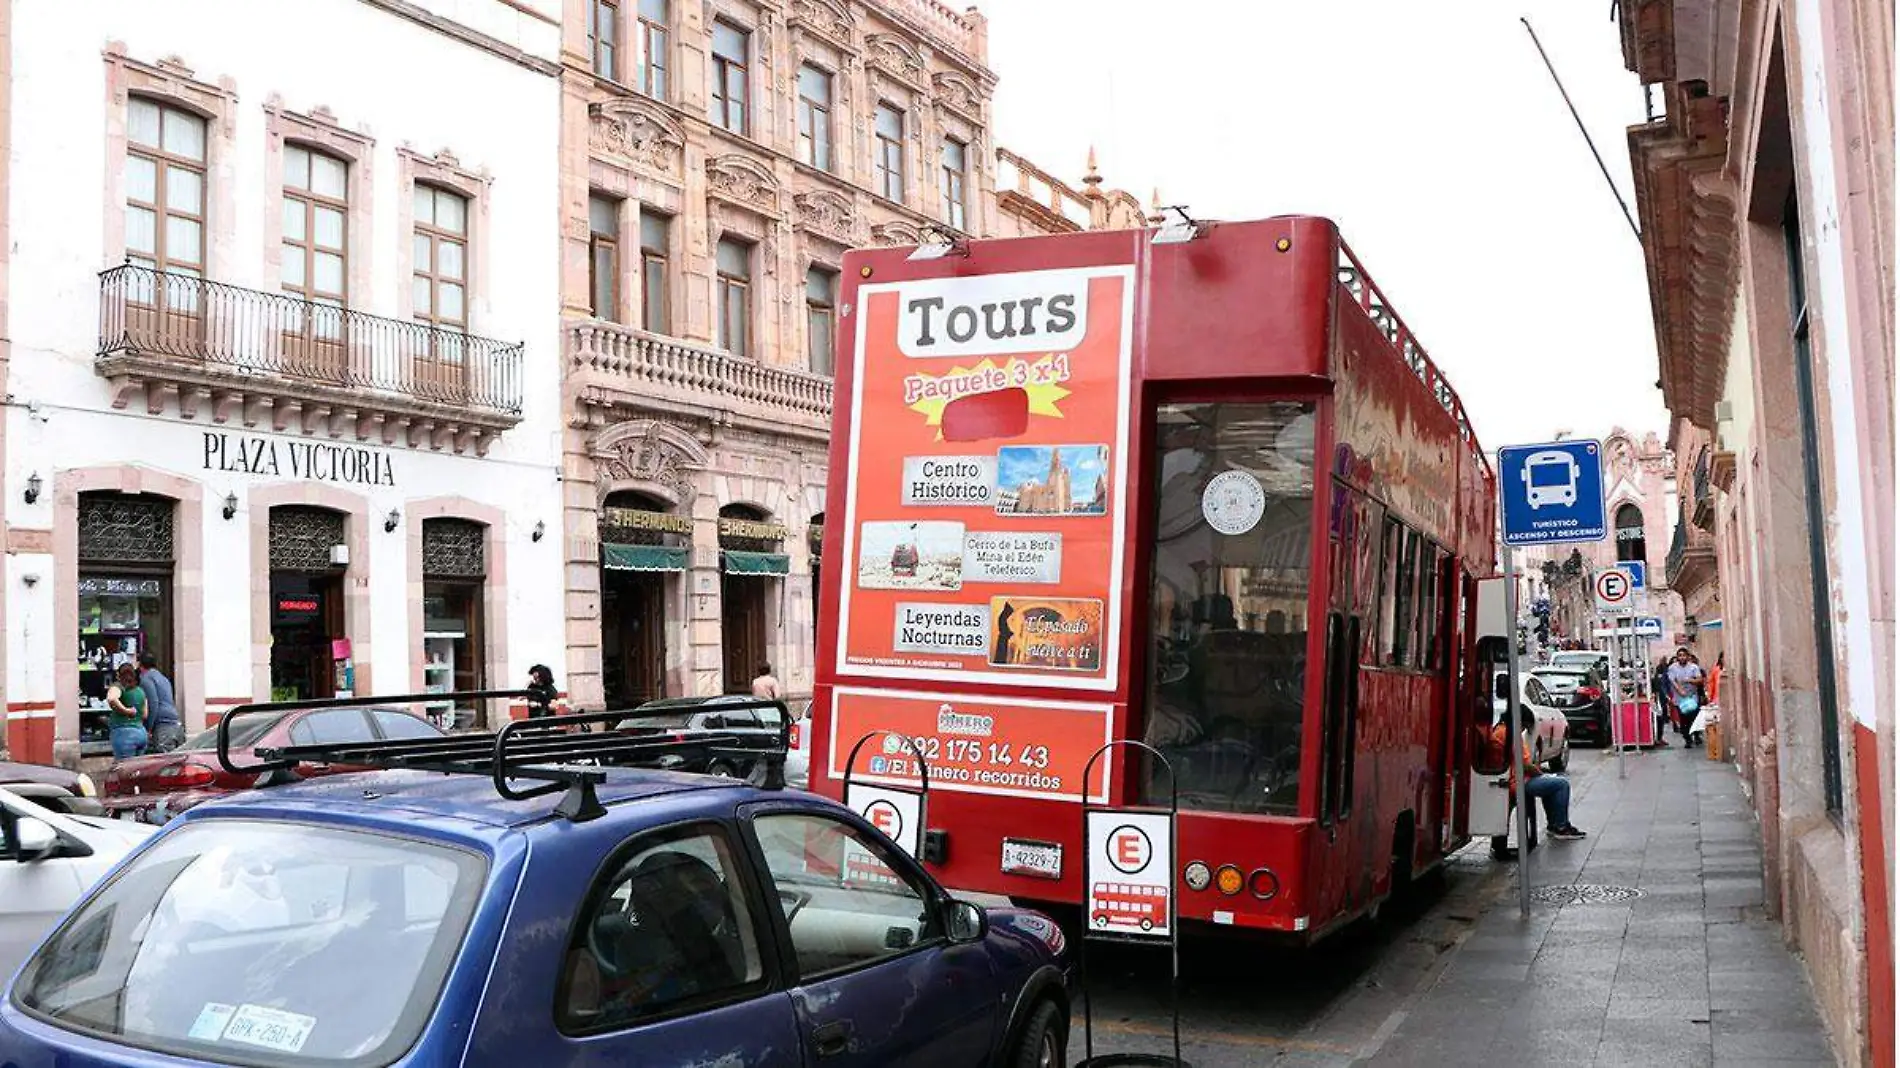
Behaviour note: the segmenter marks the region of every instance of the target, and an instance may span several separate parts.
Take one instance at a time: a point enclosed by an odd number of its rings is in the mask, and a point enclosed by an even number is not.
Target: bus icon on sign
[[[1568,452],[1557,450],[1546,450],[1531,454],[1526,458],[1522,472],[1528,506],[1533,509],[1540,509],[1548,505],[1571,507],[1577,502],[1580,467]]]
[[[1149,931],[1167,922],[1168,908],[1168,889],[1163,886],[1140,884],[1096,883],[1091,892],[1091,920],[1097,928],[1126,927]]]

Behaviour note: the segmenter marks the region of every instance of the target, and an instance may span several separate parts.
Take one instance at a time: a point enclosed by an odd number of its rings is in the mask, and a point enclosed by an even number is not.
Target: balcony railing
[[[377,408],[377,397],[455,410],[475,422],[518,423],[522,409],[523,346],[410,321],[394,320],[279,293],[257,291],[129,264],[101,272],[100,373],[137,361],[137,372],[155,377],[179,372],[204,385],[256,391],[280,383],[356,399],[366,408]]]
[[[1705,446],[1698,457],[1693,470],[1692,481],[1691,517],[1694,524],[1705,530],[1713,530],[1714,513],[1711,478],[1711,450]]]
[[[1665,559],[1665,581],[1672,586],[1680,572],[1687,545],[1686,526],[1679,521],[1675,527],[1670,548]]]
[[[797,369],[766,364],[687,341],[654,334],[610,322],[591,320],[569,324],[568,355],[584,387],[604,388],[630,400],[642,397],[656,404],[699,405],[779,424],[788,423],[828,432],[832,412],[833,384],[829,377]]]

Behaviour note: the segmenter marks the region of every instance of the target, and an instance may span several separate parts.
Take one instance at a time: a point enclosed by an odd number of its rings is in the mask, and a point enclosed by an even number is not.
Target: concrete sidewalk
[[[1496,895],[1434,983],[1388,1024],[1386,1037],[1363,1063],[1378,1066],[1463,1064],[1641,1066],[1835,1065],[1801,962],[1783,944],[1779,925],[1764,918],[1760,840],[1733,767],[1708,761],[1702,751],[1676,747],[1628,757],[1628,779],[1619,779],[1614,757],[1582,750],[1572,755],[1573,821],[1591,835],[1579,842],[1543,838],[1531,861],[1533,905],[1529,920],[1520,919],[1515,875]]]

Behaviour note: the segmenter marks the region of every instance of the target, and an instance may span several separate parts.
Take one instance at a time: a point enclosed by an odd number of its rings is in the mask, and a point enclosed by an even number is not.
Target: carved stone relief
[[[948,71],[938,73],[932,78],[935,100],[940,104],[974,121],[980,118],[981,102],[975,87],[968,79],[957,73]]]
[[[889,34],[872,34],[865,37],[869,63],[912,87],[921,87],[927,83],[925,62],[914,47],[902,38]]]
[[[847,244],[855,244],[859,231],[859,222],[850,199],[834,191],[823,189],[814,189],[794,195],[794,206],[797,227]]]
[[[830,40],[841,47],[847,47],[852,40],[855,26],[853,17],[848,7],[836,0],[795,0],[791,22],[795,25],[800,25]]]
[[[597,437],[594,452],[599,474],[596,480],[596,492],[603,501],[608,493],[627,483],[639,483],[661,488],[675,498],[677,508],[689,509],[694,493],[691,472],[705,466],[709,458],[704,449],[690,434],[676,426],[653,420],[639,420],[609,427]]]
[[[708,160],[707,169],[709,189],[712,194],[775,216],[780,213],[778,182],[765,166],[745,156],[733,153]]]
[[[590,105],[589,148],[594,152],[624,159],[649,170],[671,175],[678,171],[686,139],[684,129],[660,107],[636,98],[601,101]]]
[[[917,227],[908,222],[894,220],[872,226],[873,244],[884,247],[917,245],[921,243],[921,235]]]

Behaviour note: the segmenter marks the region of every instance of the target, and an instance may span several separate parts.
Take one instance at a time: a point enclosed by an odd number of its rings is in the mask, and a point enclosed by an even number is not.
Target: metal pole
[[[1538,38],[1527,17],[1520,17],[1521,21],[1525,27],[1585,140],[1605,179],[1623,212],[1633,234],[1640,242],[1643,237],[1634,217],[1616,185],[1609,170],[1581,119],[1551,61]]]
[[[1507,666],[1509,694],[1506,700],[1505,716],[1508,724],[1507,739],[1518,741],[1507,754],[1515,783],[1518,841],[1520,917],[1528,919],[1530,912],[1530,848],[1527,776],[1523,767],[1523,744],[1518,713],[1521,685],[1517,634],[1519,610],[1514,551],[1507,542],[1501,549],[1507,601]]]
[[[1622,699],[1621,670],[1619,620],[1613,616],[1611,623],[1610,655],[1611,669],[1609,687],[1611,714],[1611,738],[1617,754],[1619,779],[1627,779],[1626,756],[1620,733],[1620,711]]]

